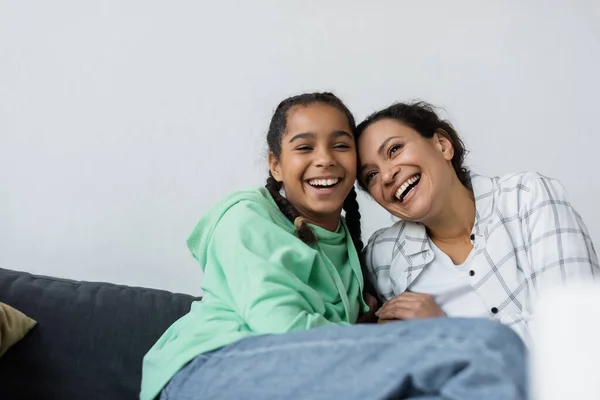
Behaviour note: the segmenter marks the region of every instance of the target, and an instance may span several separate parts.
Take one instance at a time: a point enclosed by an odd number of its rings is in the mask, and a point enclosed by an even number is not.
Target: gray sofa
[[[176,320],[189,311],[191,303],[197,299],[192,296],[145,288],[130,287],[105,283],[82,282],[35,275],[0,268],[0,300],[18,309],[37,321],[37,326],[22,340],[10,349],[0,360],[0,400],[28,399],[93,400],[100,399],[104,400],[137,399],[139,394],[141,375],[141,363],[144,355],[166,329]]]

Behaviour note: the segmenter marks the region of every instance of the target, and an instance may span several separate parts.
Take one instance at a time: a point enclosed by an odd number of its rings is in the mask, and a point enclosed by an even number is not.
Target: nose
[[[335,158],[330,149],[324,149],[322,148],[316,152],[316,157],[315,162],[316,166],[324,168],[332,167],[336,165],[336,162]]]
[[[394,165],[390,165],[381,171],[382,178],[382,182],[386,185],[388,185],[394,183],[397,175],[400,171],[402,169],[398,166]]]

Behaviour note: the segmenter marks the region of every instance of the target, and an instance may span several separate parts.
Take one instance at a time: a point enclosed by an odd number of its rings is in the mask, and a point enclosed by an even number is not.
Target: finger
[[[399,295],[386,303],[387,304],[392,304],[396,303],[400,301],[411,301],[428,302],[434,299],[431,296],[427,294],[411,292],[404,292]]]
[[[399,309],[412,310],[418,309],[420,303],[412,302],[396,302],[398,303],[388,305],[384,307],[382,307],[374,314],[381,318],[383,315],[387,315],[394,312]]]
[[[397,306],[403,307],[416,308],[421,307],[428,303],[422,300],[409,299],[397,297],[391,301],[383,305],[380,310],[393,308]]]
[[[412,297],[405,296],[401,297],[398,297],[389,302],[389,304],[395,304],[401,302],[412,302],[425,303],[429,301],[425,298],[417,297]]]
[[[414,319],[415,318],[424,318],[441,317],[446,315],[442,309],[436,304],[429,304],[422,302],[410,302],[407,301],[403,302],[398,302],[394,305],[390,305],[384,309],[380,309],[376,314],[379,318],[388,318],[392,316]]]
[[[414,302],[405,302],[407,303],[400,304],[393,307],[389,307],[385,310],[380,310],[380,313],[376,314],[379,318],[386,319],[405,319],[426,318],[436,316],[436,314],[431,312],[429,309],[422,307],[422,303]]]
[[[391,303],[391,302],[385,304],[376,311],[375,314],[379,316],[382,312],[384,312],[395,309],[397,307],[407,307],[407,302],[403,301],[398,301]]]
[[[383,312],[378,315],[379,318],[384,320],[395,319],[413,319],[416,315],[414,310],[407,308],[395,307],[397,308],[387,310]]]

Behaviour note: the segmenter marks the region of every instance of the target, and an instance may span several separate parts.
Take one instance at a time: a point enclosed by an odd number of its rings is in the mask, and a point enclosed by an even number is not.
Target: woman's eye
[[[403,145],[399,144],[397,144],[390,147],[389,154],[390,157],[396,153],[398,151],[402,149]]]
[[[375,177],[376,173],[377,172],[371,172],[367,174],[365,178],[365,182],[367,186],[370,184],[371,180]]]

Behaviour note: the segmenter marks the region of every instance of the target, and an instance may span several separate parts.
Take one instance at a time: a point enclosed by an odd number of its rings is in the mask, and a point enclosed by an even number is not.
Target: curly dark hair
[[[417,131],[422,137],[431,138],[437,133],[445,134],[453,145],[454,151],[454,155],[451,162],[460,182],[467,188],[471,188],[470,176],[469,171],[464,165],[464,161],[467,151],[463,142],[450,122],[440,118],[434,106],[424,101],[409,103],[395,103],[388,107],[372,114],[357,126],[355,137],[356,141],[365,130],[375,122],[387,119],[395,120]],[[358,181],[360,186],[363,190],[368,191],[364,182],[359,177]]]
[[[269,151],[278,159],[281,155],[281,143],[287,127],[287,117],[290,110],[298,106],[307,106],[318,103],[332,106],[339,110],[347,117],[349,126],[354,134],[356,127],[355,120],[352,114],[340,99],[332,93],[324,92],[320,93],[308,93],[287,98],[278,105],[271,120],[267,137]],[[281,211],[288,219],[296,225],[296,233],[299,238],[306,243],[315,243],[317,239],[313,231],[303,219],[296,219],[301,216],[298,211],[280,192],[283,183],[276,181],[269,171],[269,176],[265,185]],[[354,186],[344,201],[345,220],[357,252],[361,254],[364,246],[362,240],[359,206],[356,197]]]

